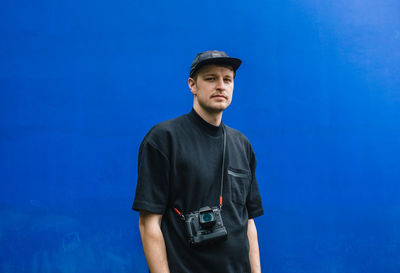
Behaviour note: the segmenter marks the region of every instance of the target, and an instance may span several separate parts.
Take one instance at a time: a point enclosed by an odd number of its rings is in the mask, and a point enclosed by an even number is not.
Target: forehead
[[[229,66],[214,64],[210,64],[208,65],[204,65],[204,66],[200,68],[198,73],[199,75],[210,74],[216,74],[229,75],[233,76],[234,74],[234,73],[233,69]]]

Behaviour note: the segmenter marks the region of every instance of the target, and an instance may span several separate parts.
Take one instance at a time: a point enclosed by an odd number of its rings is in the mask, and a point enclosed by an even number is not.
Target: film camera
[[[207,207],[200,208],[199,211],[192,212],[186,215],[185,216],[185,224],[189,242],[193,246],[197,246],[209,244],[218,241],[223,240],[227,238],[227,231],[223,223],[221,215],[221,209],[218,207]]]

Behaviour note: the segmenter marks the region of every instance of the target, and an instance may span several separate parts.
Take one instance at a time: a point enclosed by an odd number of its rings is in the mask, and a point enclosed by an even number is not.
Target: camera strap
[[[222,209],[223,201],[222,195],[223,193],[224,175],[225,160],[226,152],[226,136],[224,124],[221,124],[222,128],[223,140],[223,149],[222,156],[221,175],[221,183],[219,201],[219,208]],[[183,214],[176,208],[174,208],[174,211],[184,220],[185,218]]]
[[[226,149],[226,135],[225,131],[224,124],[222,124],[223,140],[223,151],[222,158],[221,175],[221,185],[219,201],[219,208],[222,209],[223,200],[222,196],[223,192],[224,176],[225,159]]]

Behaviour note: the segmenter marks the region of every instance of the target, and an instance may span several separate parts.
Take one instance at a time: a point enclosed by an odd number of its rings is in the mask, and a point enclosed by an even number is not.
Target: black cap
[[[198,54],[193,61],[190,70],[190,77],[192,77],[195,72],[202,66],[208,64],[225,64],[231,66],[235,72],[239,67],[240,66],[242,61],[240,59],[236,58],[229,57],[225,52],[221,51],[213,50],[209,50],[211,51],[206,51]]]

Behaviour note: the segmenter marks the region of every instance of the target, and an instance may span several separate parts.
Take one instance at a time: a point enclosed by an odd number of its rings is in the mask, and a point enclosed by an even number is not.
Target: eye
[[[231,83],[232,81],[232,79],[230,78],[225,78],[224,81],[228,83]]]
[[[204,80],[208,81],[212,81],[215,80],[215,77],[208,77]]]

